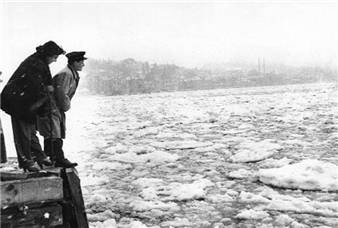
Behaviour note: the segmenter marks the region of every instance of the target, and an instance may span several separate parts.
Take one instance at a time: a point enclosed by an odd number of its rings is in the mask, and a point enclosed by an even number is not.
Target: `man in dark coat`
[[[38,115],[42,115],[49,111],[48,99],[50,94],[54,91],[52,84],[52,77],[50,72],[49,65],[57,60],[58,56],[66,52],[53,41],[50,41],[37,47],[35,53],[31,55],[23,61],[14,73],[4,88],[1,94],[1,108],[11,116],[15,147],[16,148],[19,167],[29,171],[39,171],[40,169],[33,160],[32,154],[35,155],[36,159],[40,166],[43,164],[48,165],[52,165],[43,152],[36,134],[36,120]]]
[[[0,141],[1,145],[0,150],[0,162],[2,163],[6,163],[7,161],[7,156],[5,142],[3,130],[2,128],[1,119],[0,120]],[[1,77],[2,73],[0,70],[0,75]],[[1,84],[2,80],[0,77],[0,82]]]
[[[53,79],[53,84],[55,89],[54,93],[55,105],[52,109],[51,123],[48,116],[38,118],[38,129],[40,133],[44,138],[45,152],[50,156],[56,167],[63,167],[67,168],[76,166],[78,164],[71,162],[65,158],[64,153],[62,148],[63,144],[63,139],[65,138],[66,122],[66,117],[65,112],[69,110],[71,105],[71,101],[76,91],[80,79],[78,71],[81,71],[84,66],[84,59],[86,61],[85,52],[71,52],[65,55],[68,59],[68,64],[65,68],[55,75]]]

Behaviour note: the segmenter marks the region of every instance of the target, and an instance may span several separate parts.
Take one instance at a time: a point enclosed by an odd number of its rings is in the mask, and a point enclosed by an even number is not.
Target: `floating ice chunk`
[[[207,197],[207,199],[213,203],[226,202],[230,202],[236,200],[233,197],[227,194],[222,194],[224,195],[218,194],[214,194]]]
[[[263,160],[273,155],[276,151],[277,150],[281,148],[282,147],[278,144],[270,142],[270,140],[262,140],[264,141],[257,142],[249,141],[242,143],[238,146],[239,152],[234,155],[230,157],[230,160],[234,162],[254,162],[258,161]]]
[[[244,219],[257,220],[261,220],[266,218],[270,216],[269,215],[268,213],[264,211],[260,211],[251,209],[247,210],[245,210],[236,215],[235,217],[239,219]]]
[[[311,143],[298,139],[288,139],[290,140],[285,140],[284,143],[294,145],[307,146],[311,145]]]
[[[206,179],[201,179],[189,184],[173,183],[169,185],[169,189],[171,187],[170,194],[167,199],[180,200],[188,200],[193,199],[204,198],[206,194],[205,190],[203,189],[209,186],[213,186],[214,184],[210,181]]]
[[[159,198],[158,193],[156,189],[157,188],[152,187],[148,187],[148,188],[143,189],[140,195],[141,195],[143,199],[148,200],[157,200]]]
[[[90,227],[93,228],[117,228],[117,225],[115,219],[109,219],[103,222],[98,222],[90,223]]]
[[[96,162],[94,163],[92,168],[95,170],[118,170],[127,169],[131,167],[129,164],[122,164],[118,162],[109,162],[103,161],[105,162]]]
[[[108,183],[109,179],[108,181],[107,177],[102,177],[102,176],[100,177],[92,175],[87,175],[89,176],[82,176],[81,179],[81,184],[82,186],[97,185],[101,185],[107,183]]]
[[[146,225],[139,221],[133,221],[129,224],[128,228],[148,228]]]
[[[265,204],[270,202],[270,200],[260,195],[255,194],[247,192],[242,191],[239,196],[239,201],[249,203],[260,203]]]
[[[150,201],[138,200],[134,200],[136,201],[132,201],[129,205],[133,210],[138,211],[148,211],[154,209],[159,209],[167,211],[175,211],[179,210],[179,206],[175,203],[172,202],[166,203],[159,201]]]
[[[112,154],[126,152],[128,151],[128,147],[122,144],[118,143],[117,145],[110,147],[106,149],[105,150],[106,153]]]
[[[135,153],[131,152],[129,152],[121,154],[116,154],[109,158],[113,160],[130,163],[142,163],[149,162],[156,163],[171,162],[176,161],[179,157],[178,155],[165,152],[161,151],[156,151],[151,153],[145,154],[141,154],[139,155]]]
[[[133,184],[138,185],[141,187],[146,188],[146,187],[159,186],[163,184],[163,180],[158,178],[140,178],[132,182]]]
[[[154,152],[156,150],[153,147],[146,145],[142,146],[133,146],[130,148],[130,152],[132,152],[138,154],[145,154],[150,152]]]
[[[156,138],[161,139],[180,138],[183,139],[197,139],[196,135],[187,133],[168,132],[165,132],[158,134],[156,137]]]
[[[239,126],[238,125],[238,129],[245,130],[243,129],[247,130],[250,129],[255,129],[255,127],[251,124],[244,123],[242,124]]]
[[[239,201],[243,202],[256,203],[260,203],[259,209],[273,211],[303,213],[323,216],[328,217],[338,217],[338,201],[333,201],[325,202],[313,201],[305,197],[294,197],[287,195],[280,194],[277,192],[269,188],[263,188],[263,191],[256,195],[252,193],[242,192],[239,197]]]
[[[213,144],[210,142],[201,142],[193,140],[187,140],[183,141],[179,141],[161,142],[156,142],[152,143],[152,146],[161,148],[170,149],[192,149],[200,147],[205,147],[210,146]]]
[[[231,172],[226,175],[231,178],[242,179],[250,177],[253,175],[252,171],[251,171],[244,169],[238,169],[240,170],[236,170]]]
[[[143,156],[146,162],[147,161],[157,163],[173,162],[177,160],[180,157],[176,154],[172,154],[167,152],[160,151],[156,151],[151,153],[143,155]]]
[[[289,226],[293,221],[294,223],[294,219],[293,219],[287,215],[283,214],[280,215],[275,218],[275,220],[276,224],[280,226]]]
[[[161,227],[191,227],[192,225],[192,223],[186,218],[176,218],[175,220],[163,222],[161,223]]]
[[[212,182],[206,179],[200,179],[193,182],[194,183],[184,184],[175,182],[168,185],[154,180],[153,184],[149,182],[142,186],[146,187],[142,190],[141,195],[144,199],[151,200],[160,199],[165,201],[170,200],[186,200],[204,198],[206,195],[205,188],[214,185]],[[133,183],[138,183],[142,180],[139,180]]]
[[[91,221],[100,221],[111,220],[111,219],[114,220],[112,218],[116,217],[118,215],[114,214],[111,210],[106,210],[103,212],[92,214],[89,213],[88,216],[88,220]],[[110,221],[112,222],[114,221]]]
[[[158,127],[147,127],[149,128],[141,129],[137,130],[134,134],[135,137],[141,137],[149,135],[157,135],[160,130],[160,128]]]
[[[317,160],[309,159],[310,160],[305,160],[295,164],[287,165],[281,168],[263,169],[259,170],[258,175],[260,181],[264,183],[279,187],[295,189],[313,190],[332,191],[338,191],[338,166],[334,165],[334,164]]]
[[[290,164],[292,160],[285,157],[281,159],[274,159],[270,158],[260,162],[259,167],[262,168],[276,168],[284,166]]]

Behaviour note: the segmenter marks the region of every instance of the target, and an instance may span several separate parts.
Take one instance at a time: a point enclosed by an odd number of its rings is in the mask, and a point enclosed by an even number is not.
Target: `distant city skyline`
[[[35,51],[35,47],[49,40],[53,40],[63,46],[66,51],[85,50],[89,57],[100,59],[112,59],[117,61],[127,58],[133,58],[139,61],[147,61],[162,64],[173,64],[186,67],[201,67],[206,64],[215,63],[223,63],[231,61],[241,61],[256,64],[258,58],[264,58],[269,63],[280,63],[293,65],[308,64],[336,67],[338,47],[337,36],[337,3],[333,1],[316,2],[312,1],[291,2],[265,1],[184,2],[184,3],[164,1],[158,3],[152,2],[74,2],[70,3],[62,2],[15,2],[5,1],[0,5],[2,34],[1,39],[1,70],[7,74],[12,73],[22,60]],[[51,65],[52,69],[59,69],[66,62],[65,57],[61,57],[59,62]]]

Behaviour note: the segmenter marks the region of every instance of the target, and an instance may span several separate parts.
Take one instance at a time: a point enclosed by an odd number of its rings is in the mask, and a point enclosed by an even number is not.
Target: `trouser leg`
[[[63,148],[62,150],[63,144],[63,140],[60,138],[56,139],[55,139],[53,143],[54,147],[55,159],[55,166],[58,167],[63,167],[67,168],[74,167],[78,165],[77,163],[70,162],[69,160],[65,158]]]
[[[0,162],[2,163],[6,163],[7,161],[7,156],[5,142],[4,135],[2,131],[2,129],[0,134],[1,139],[0,137],[1,149],[0,147],[1,160]]]
[[[35,129],[33,132],[32,130],[31,141],[31,151],[33,156],[36,157],[37,160],[41,160],[45,158],[46,158],[46,154],[43,151],[41,146],[39,142],[39,140],[36,134],[37,133]]]
[[[44,141],[44,151],[47,156],[49,156],[52,161],[55,161],[56,159],[56,151],[57,149],[55,143],[55,139],[49,138],[45,138]]]
[[[54,150],[55,148],[54,152],[56,156],[56,160],[59,161],[63,161],[65,159],[63,150],[62,146],[63,148],[63,140],[60,138],[56,138],[58,139],[54,139]]]
[[[15,147],[16,149],[19,166],[21,168],[27,164],[28,163],[32,163],[31,150],[31,136],[35,126],[32,124],[21,120],[14,117],[11,118],[12,121],[13,135]]]

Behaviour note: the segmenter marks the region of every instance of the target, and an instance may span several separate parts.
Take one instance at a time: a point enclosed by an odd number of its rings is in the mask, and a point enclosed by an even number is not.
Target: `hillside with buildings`
[[[135,94],[168,91],[177,91],[224,88],[255,86],[277,85],[303,83],[327,82],[338,81],[337,70],[316,66],[298,66],[300,67],[281,65],[266,65],[264,60],[259,60],[257,64],[224,64],[216,66],[205,66],[202,68],[186,68],[171,64],[160,64],[137,61],[131,58],[120,61],[88,59],[86,69],[87,75],[84,80],[84,85],[91,93],[109,95]]]

